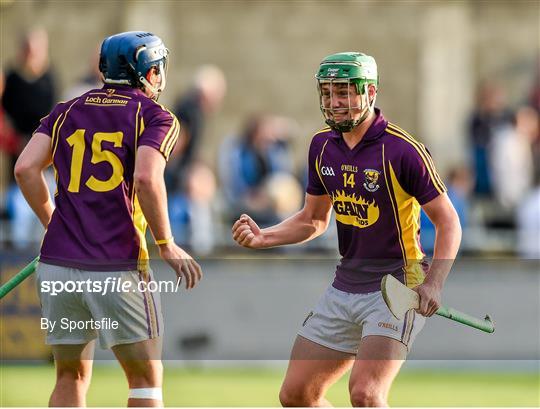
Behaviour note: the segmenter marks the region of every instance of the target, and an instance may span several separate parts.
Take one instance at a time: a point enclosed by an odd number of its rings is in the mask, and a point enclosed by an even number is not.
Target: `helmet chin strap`
[[[157,101],[159,97],[161,92],[165,89],[166,81],[166,76],[164,72],[163,66],[161,63],[158,69],[159,69],[161,80],[159,87],[153,86],[148,79],[143,76],[139,76],[139,81],[144,85],[146,89],[150,90],[152,94],[150,98]],[[151,74],[151,70],[155,68],[151,68],[147,74],[148,78]]]
[[[328,125],[333,129],[340,132],[349,132],[353,130],[357,126],[365,120],[369,114],[370,110],[369,107],[366,107],[360,118],[356,120],[349,119],[338,123],[330,119],[326,119],[325,122]]]
[[[156,101],[158,100],[161,91],[161,87],[157,88],[151,85],[151,84],[147,79],[142,76],[139,76],[139,81],[144,85],[146,89],[150,90],[152,94],[150,98]]]

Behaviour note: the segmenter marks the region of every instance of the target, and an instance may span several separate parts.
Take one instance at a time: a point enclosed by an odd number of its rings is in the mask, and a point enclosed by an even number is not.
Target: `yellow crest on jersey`
[[[380,187],[378,183],[379,177],[381,173],[380,171],[373,169],[364,169],[363,172],[364,173],[365,181],[363,185],[365,189],[369,191],[369,192],[373,192],[377,191]]]

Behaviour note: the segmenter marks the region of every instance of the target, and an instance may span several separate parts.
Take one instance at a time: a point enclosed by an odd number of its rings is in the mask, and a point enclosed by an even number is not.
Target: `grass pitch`
[[[540,407],[540,375],[534,372],[520,373],[453,371],[404,370],[395,381],[389,403],[393,406],[489,406],[493,407],[508,406]],[[164,397],[166,406],[252,406],[279,406],[278,393],[285,369],[238,369],[232,368],[196,369],[165,367]],[[0,406],[46,406],[54,384],[54,368],[50,366],[4,366],[0,367]],[[99,365],[95,366],[88,398],[88,406],[125,406],[128,389],[122,371],[115,365]],[[335,406],[349,406],[346,376],[330,390],[328,397]]]

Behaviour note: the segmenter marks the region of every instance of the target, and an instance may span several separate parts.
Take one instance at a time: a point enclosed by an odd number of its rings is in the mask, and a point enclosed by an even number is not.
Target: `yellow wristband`
[[[174,237],[172,236],[166,239],[158,240],[155,241],[156,246],[157,245],[163,245],[168,244],[174,242]]]

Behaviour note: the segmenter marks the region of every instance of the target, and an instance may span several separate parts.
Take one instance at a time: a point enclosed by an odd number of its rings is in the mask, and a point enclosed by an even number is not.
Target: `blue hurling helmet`
[[[153,94],[155,100],[165,88],[166,82],[167,63],[169,52],[160,38],[149,32],[133,31],[118,34],[108,37],[102,42],[99,64],[99,68],[104,77],[104,83],[109,84],[119,84],[139,88],[148,88]],[[153,87],[146,78],[148,72],[154,66],[161,77],[161,82]]]

